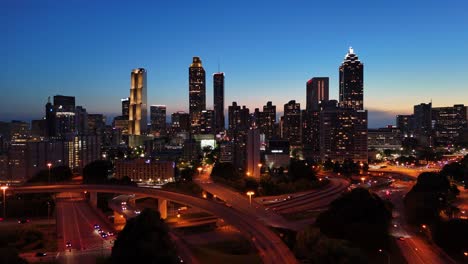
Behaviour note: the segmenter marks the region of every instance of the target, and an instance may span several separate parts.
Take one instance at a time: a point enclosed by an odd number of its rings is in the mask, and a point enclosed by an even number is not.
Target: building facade
[[[220,72],[219,73],[215,73],[213,76],[213,96],[214,102],[213,106],[214,110],[214,115],[215,125],[214,127],[217,134],[225,129],[224,105],[224,73]]]
[[[202,110],[206,110],[206,86],[205,71],[202,65],[202,60],[198,57],[193,57],[193,61],[189,68],[189,110],[191,129],[191,133],[199,133],[199,124],[202,112]]]
[[[349,50],[345,57],[343,62],[339,68],[339,97],[340,107],[347,108],[351,108],[357,110],[363,110],[364,105],[363,100],[364,96],[363,90],[364,86],[363,75],[364,69],[364,65],[360,61],[352,48],[349,48]]]

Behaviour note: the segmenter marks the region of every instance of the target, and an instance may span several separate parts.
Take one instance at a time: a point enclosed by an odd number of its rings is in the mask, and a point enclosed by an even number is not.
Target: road
[[[230,208],[212,201],[178,193],[149,188],[144,188],[125,186],[93,185],[49,185],[45,186],[29,186],[13,187],[9,189],[9,192],[22,193],[44,193],[67,192],[80,192],[87,191],[109,193],[116,193],[141,195],[156,198],[161,198],[166,199],[190,206],[199,208],[205,211],[221,218],[227,223],[235,227],[251,240],[253,244],[257,249],[264,263],[297,263],[295,256],[274,232],[268,228],[260,221]]]
[[[408,263],[432,264],[447,263],[456,263],[449,256],[433,243],[429,242],[426,237],[429,231],[422,228],[418,231],[412,226],[406,223],[404,212],[403,198],[412,187],[414,185],[414,181],[404,181],[396,180],[391,186],[383,188],[376,192],[382,199],[387,199],[393,203],[394,207],[393,212],[392,227],[391,234],[394,236],[401,251]]]
[[[80,193],[69,193],[61,193],[56,196],[56,216],[58,241],[59,259],[62,263],[86,263],[95,259],[97,251],[104,255],[109,255],[113,243],[114,237],[102,238],[94,228],[94,224],[99,224],[104,232],[114,232],[113,228],[100,218],[85,200],[82,198]],[[71,248],[66,246],[67,241],[71,243]]]

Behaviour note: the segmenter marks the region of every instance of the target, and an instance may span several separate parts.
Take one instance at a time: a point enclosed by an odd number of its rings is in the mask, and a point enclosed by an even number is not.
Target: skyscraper
[[[214,134],[215,132],[214,127],[215,123],[214,110],[203,110],[200,119],[200,127],[199,133],[202,134]]]
[[[463,131],[468,128],[467,119],[467,115],[468,107],[462,104],[451,107],[436,107],[432,108],[432,120],[434,133],[434,140],[436,145],[445,146],[458,143],[460,140],[460,135],[462,135]]]
[[[55,135],[63,137],[67,134],[75,132],[75,96],[68,96],[56,95],[53,99],[54,103],[55,119]]]
[[[275,134],[276,112],[276,106],[271,103],[273,102],[269,101],[268,101],[266,105],[263,106],[263,111],[261,115],[260,116],[260,120],[259,124],[260,130],[261,133],[265,134],[265,137],[267,140],[273,138]]]
[[[259,179],[260,177],[260,167],[259,165],[261,161],[260,158],[260,136],[259,129],[255,128],[248,129],[247,140],[246,163],[246,168],[247,176],[253,177]]]
[[[338,160],[342,161],[346,159],[350,159],[357,161],[367,162],[367,111],[361,110],[355,110],[351,108],[342,108],[337,106],[337,102],[334,100],[330,100],[324,105],[324,109],[320,113],[320,151],[321,159],[325,160],[329,158],[333,160]]]
[[[295,99],[290,101],[284,105],[284,114],[283,133],[283,138],[289,140],[291,146],[296,146],[296,147],[301,145],[301,114],[300,103],[296,103]]]
[[[344,59],[344,61],[339,68],[339,99],[340,107],[347,108],[351,108],[357,110],[363,110],[363,73],[364,65],[359,61],[358,57],[350,46],[349,50]]]
[[[129,116],[129,110],[130,100],[128,97],[126,98],[121,99],[122,109],[122,116],[123,118],[128,120]]]
[[[166,106],[164,105],[151,105],[150,108],[151,129],[151,133],[156,136],[162,136],[166,134]]]
[[[216,134],[217,133],[221,131],[224,130],[225,126],[224,109],[224,73],[220,72],[214,74],[213,77],[214,105],[213,103],[214,108],[215,130]]]
[[[189,114],[182,111],[178,111],[180,112],[173,113],[171,116],[171,126],[173,131],[176,132],[186,131],[188,132],[190,127],[190,123]]]
[[[201,112],[206,109],[206,86],[205,71],[202,65],[201,59],[198,57],[193,57],[193,61],[189,68],[189,109],[191,128],[191,133],[199,133],[199,124],[201,116]]]
[[[319,107],[322,102],[329,100],[329,77],[315,77],[307,81],[306,88],[307,95],[306,96],[306,110],[311,111],[319,111],[320,109]]]
[[[46,136],[49,137],[54,137],[56,136],[55,123],[56,123],[55,116],[55,110],[52,103],[50,102],[50,98],[49,96],[48,101],[45,107],[46,128]]]
[[[146,71],[143,67],[132,70],[131,75],[130,101],[129,104],[129,135],[139,135],[146,134],[147,128],[147,92]]]

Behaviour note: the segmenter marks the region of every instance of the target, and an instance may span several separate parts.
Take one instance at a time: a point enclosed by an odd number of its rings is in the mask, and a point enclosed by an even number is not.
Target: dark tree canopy
[[[240,176],[236,169],[232,163],[223,163],[217,162],[213,167],[211,174],[211,176],[232,180],[240,178]]]
[[[107,183],[108,179],[108,176],[112,170],[112,164],[110,161],[102,160],[97,160],[93,162],[92,162],[85,166],[83,170],[83,183],[88,184],[103,184]]]
[[[175,247],[169,236],[169,230],[166,224],[160,217],[160,213],[150,209],[145,209],[141,214],[134,218],[128,220],[124,228],[119,234],[112,250],[111,257],[112,263],[169,263],[177,263],[177,255]]]
[[[67,166],[66,166],[60,165],[62,166],[51,167],[50,172],[50,180],[51,183],[68,181],[71,180],[73,174],[72,173],[71,169]],[[27,182],[32,183],[34,183],[41,182],[41,183],[49,181],[49,171],[50,170],[46,169],[40,171],[33,177]]]
[[[308,166],[306,161],[302,160],[295,159],[291,159],[290,165],[289,168],[289,174],[293,180],[297,180],[302,178],[312,180],[310,181],[315,181],[316,179],[315,171],[314,170],[313,171],[311,166]]]
[[[385,246],[388,236],[388,230],[392,216],[390,207],[375,194],[371,193],[367,190],[362,188],[357,188],[345,194],[331,203],[330,208],[319,215],[317,219],[316,224],[324,234],[333,238],[349,240],[363,247],[380,247]]]

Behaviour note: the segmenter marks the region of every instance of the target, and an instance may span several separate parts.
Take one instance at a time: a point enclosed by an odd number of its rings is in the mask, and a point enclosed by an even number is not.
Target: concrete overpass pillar
[[[166,219],[167,217],[167,200],[165,199],[158,198],[158,210],[162,219]]]
[[[89,201],[92,207],[97,208],[97,192],[90,192],[90,201]]]
[[[115,211],[114,212],[114,228],[118,231],[120,231],[125,227],[126,221],[125,217],[121,214]]]

